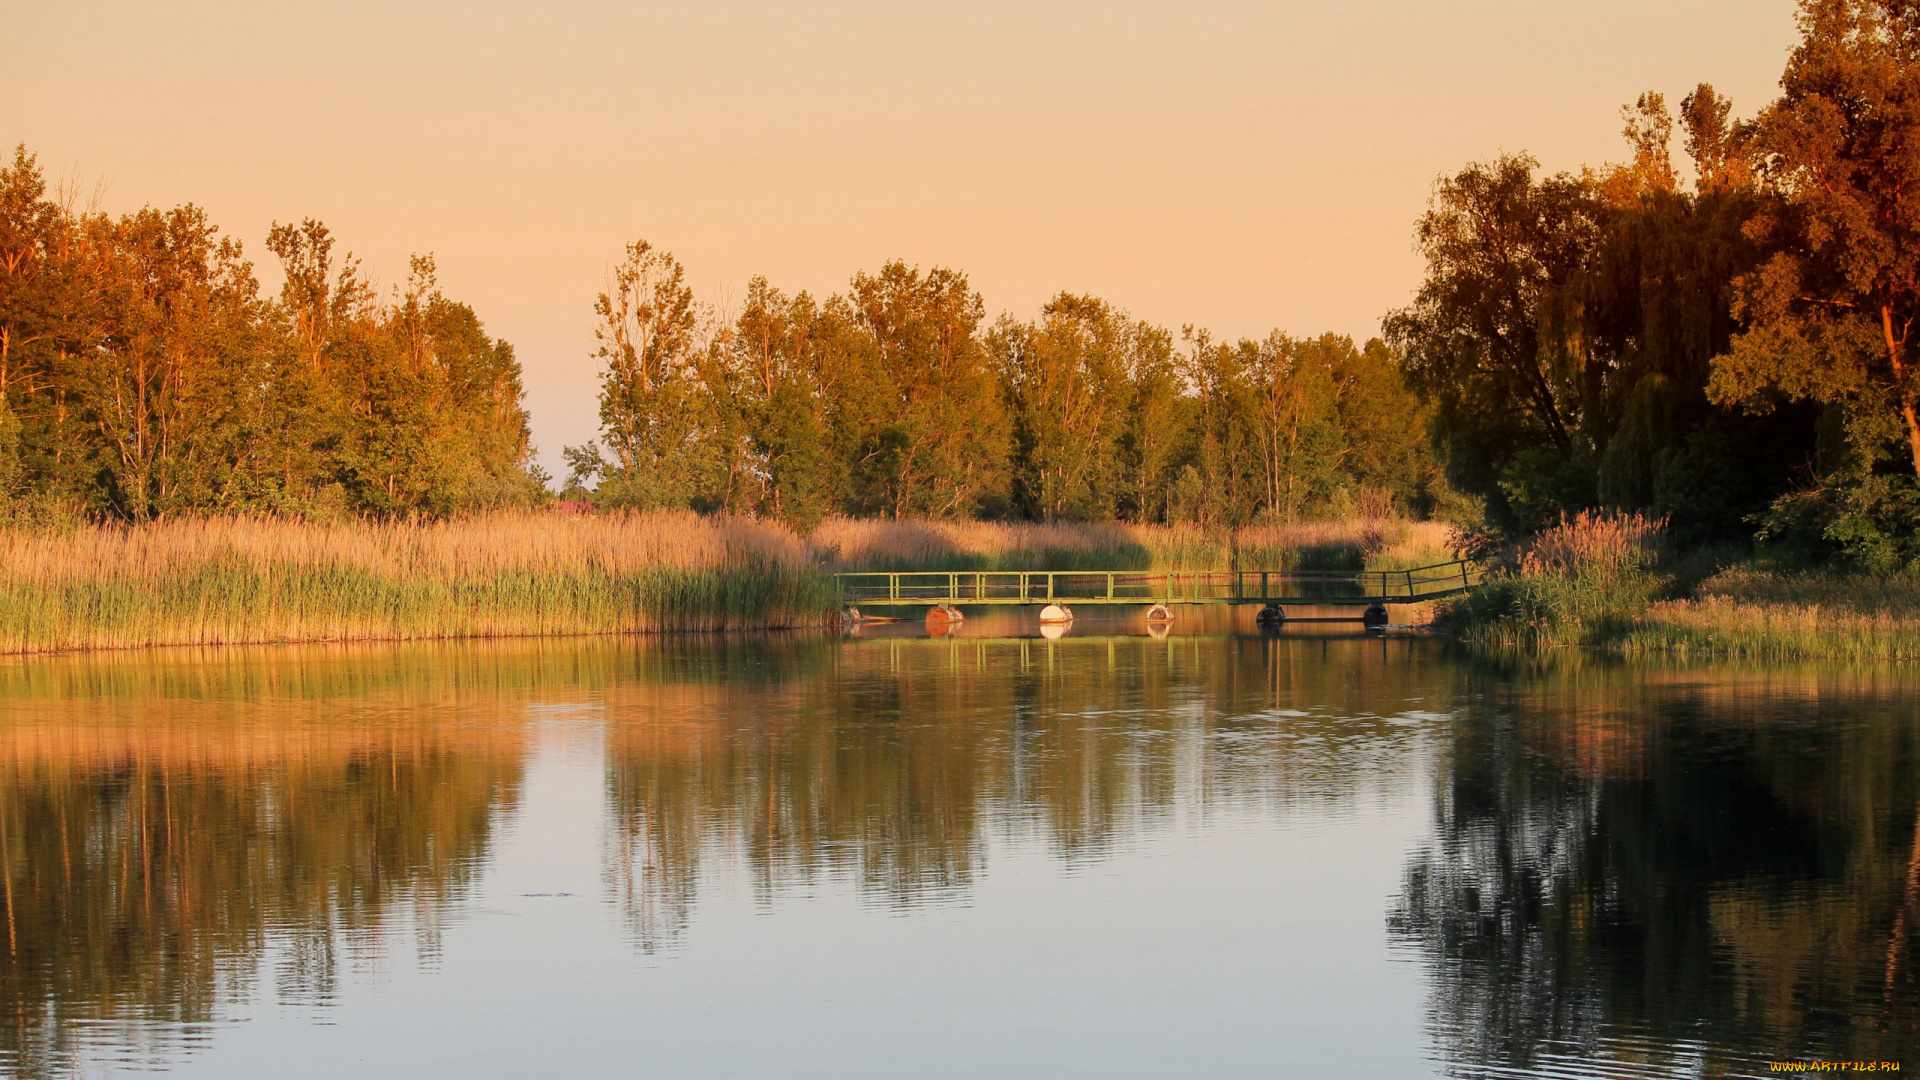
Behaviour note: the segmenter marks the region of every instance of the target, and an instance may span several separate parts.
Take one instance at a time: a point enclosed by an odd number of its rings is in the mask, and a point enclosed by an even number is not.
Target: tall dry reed
[[[1392,520],[1317,522],[1229,529],[1182,525],[1143,525],[1118,522],[1060,523],[942,522],[829,518],[808,537],[824,564],[845,570],[1180,570],[1397,569],[1446,561],[1453,557],[1447,543],[1450,528],[1441,523]]]
[[[504,513],[451,522],[416,524],[312,524],[270,519],[207,519],[142,526],[0,532],[0,652],[124,647],[762,628],[818,623],[833,606],[833,588],[800,538],[778,525],[684,512],[580,518]]]
[[[1480,589],[1444,607],[1440,622],[1471,643],[1502,647],[1530,647],[1604,644],[1616,639],[1641,616],[1665,581],[1655,570],[1665,523],[1636,514],[1583,512],[1538,535],[1506,572],[1489,579]]]
[[[1391,568],[1446,560],[1444,525],[1384,520],[1275,526],[1228,531],[1176,526],[828,520],[805,538],[775,523],[667,512],[578,517],[511,512],[436,523],[305,523],[278,519],[226,518],[66,530],[0,530],[0,653],[172,645],[225,645],[312,641],[393,640],[763,628],[820,624],[835,604],[831,570],[1328,569]]]

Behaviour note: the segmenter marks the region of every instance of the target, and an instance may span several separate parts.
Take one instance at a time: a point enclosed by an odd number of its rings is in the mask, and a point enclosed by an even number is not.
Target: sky
[[[1702,80],[1730,96],[1743,117],[1769,101],[1795,37],[1793,0],[981,0],[933,5],[837,0],[816,3],[407,0],[105,2],[0,0],[0,145],[26,144],[48,173],[111,212],[195,202],[248,248],[268,289],[279,280],[263,242],[271,223],[320,218],[383,284],[404,281],[409,254],[433,253],[442,287],[518,350],[541,463],[559,474],[561,448],[597,434],[593,301],[628,241],[643,238],[680,258],[701,300],[726,308],[758,273],[785,290],[828,294],[889,259],[967,271],[990,312],[1030,316],[1056,292],[1092,293],[1163,327],[1205,326],[1218,338],[1334,332],[1365,338],[1418,288],[1422,267],[1411,233],[1439,175],[1502,152],[1529,152],[1554,171],[1623,159],[1620,108],[1646,89],[1664,92],[1671,106]]]

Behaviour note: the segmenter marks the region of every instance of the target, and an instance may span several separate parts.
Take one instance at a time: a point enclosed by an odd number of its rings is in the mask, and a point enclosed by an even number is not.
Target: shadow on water
[[[1632,665],[1577,656],[1567,663],[1464,668],[1463,707],[1453,718],[1436,794],[1433,838],[1410,861],[1389,925],[1395,941],[1420,957],[1432,974],[1431,1025],[1438,1059],[1456,1076],[1728,1075],[1766,1072],[1769,1060],[1919,1061],[1920,828],[1915,673],[1886,667]]]

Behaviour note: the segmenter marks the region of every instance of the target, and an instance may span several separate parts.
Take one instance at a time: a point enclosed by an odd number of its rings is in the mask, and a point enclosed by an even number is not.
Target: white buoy
[[[1072,622],[1074,617],[1069,608],[1055,604],[1049,604],[1040,611],[1039,619],[1042,624],[1058,624]]]
[[[1146,617],[1149,622],[1170,622],[1174,620],[1174,614],[1166,604],[1155,604],[1148,611]]]

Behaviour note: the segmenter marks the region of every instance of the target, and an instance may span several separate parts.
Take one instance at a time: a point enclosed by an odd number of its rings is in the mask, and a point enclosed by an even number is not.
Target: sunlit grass
[[[137,527],[0,532],[0,652],[130,647],[740,629],[818,624],[834,604],[833,588],[801,539],[782,527],[761,522],[668,513],[581,518],[509,513],[430,524],[315,524],[259,519],[194,520]]]
[[[1439,562],[1449,558],[1445,525],[1387,520],[1299,524],[1228,531],[1179,526],[828,520],[808,537],[767,521],[683,513],[617,514],[583,517],[508,512],[434,523],[313,523],[261,518],[191,519],[132,527],[0,530],[0,653],[122,648],[757,629],[821,625],[835,606],[834,570],[1065,570],[1380,569]]]
[[[839,569],[955,571],[1399,569],[1447,561],[1455,557],[1447,544],[1450,528],[1443,523],[1387,519],[1304,523],[1231,529],[1185,525],[942,522],[830,518],[808,538],[827,563]]]
[[[1710,595],[1697,600],[1657,602],[1621,637],[1620,648],[1631,650],[1657,650],[1711,655],[1790,659],[1811,658],[1920,660],[1920,616],[1849,610],[1841,607],[1744,602]]]
[[[1662,541],[1660,524],[1632,515],[1584,514],[1538,536],[1510,569],[1473,594],[1445,605],[1440,620],[1471,644],[1495,647],[1591,646],[1618,652],[1659,652],[1768,659],[1920,660],[1920,577],[1852,575],[1829,572],[1769,573],[1742,566],[1726,569],[1701,582],[1690,596],[1662,597],[1674,584],[1660,569],[1674,560]]]
[[[1714,576],[1700,585],[1696,599],[1654,602],[1621,641],[1621,648],[1763,658],[1920,659],[1920,577],[1909,575],[1852,575],[1827,572],[1765,573],[1737,567]]]

